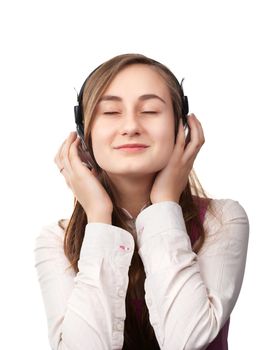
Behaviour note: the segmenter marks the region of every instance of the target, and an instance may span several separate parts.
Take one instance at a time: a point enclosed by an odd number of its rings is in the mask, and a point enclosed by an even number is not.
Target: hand
[[[202,127],[200,123],[194,114],[190,114],[187,118],[190,131],[185,139],[185,134],[181,119],[180,120],[176,143],[171,157],[166,167],[159,171],[154,181],[150,196],[151,203],[155,203],[163,201],[174,201],[178,203],[181,195],[187,185],[188,177],[193,166],[194,161],[205,140]]]
[[[67,184],[72,191],[74,195],[82,206],[87,215],[94,216],[99,214],[104,215],[112,215],[113,207],[112,201],[103,186],[97,178],[97,173],[95,169],[89,170],[82,162],[78,153],[78,146],[80,142],[80,138],[78,137],[76,132],[71,132],[66,140],[64,141],[54,159],[59,169],[63,169],[61,172],[65,179]]]

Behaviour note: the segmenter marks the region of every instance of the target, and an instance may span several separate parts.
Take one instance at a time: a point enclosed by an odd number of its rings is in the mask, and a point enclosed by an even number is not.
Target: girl
[[[208,199],[193,170],[193,163],[205,140],[201,124],[193,113],[187,117],[189,132],[186,137],[182,126],[185,122],[183,90],[173,73],[160,63],[141,54],[123,54],[115,57],[105,62],[92,73],[85,82],[80,108],[84,119],[84,138],[94,165],[90,170],[81,160],[79,151],[80,139],[75,132],[70,133],[57,152],[55,162],[75,198],[74,210],[69,220],[62,220],[44,226],[36,240],[35,251],[35,262],[47,317],[49,341],[52,349],[78,350],[141,349],[189,350],[206,349],[228,349],[227,339],[230,316],[239,295],[244,275],[249,235],[249,224],[247,214],[239,202],[231,199]]]

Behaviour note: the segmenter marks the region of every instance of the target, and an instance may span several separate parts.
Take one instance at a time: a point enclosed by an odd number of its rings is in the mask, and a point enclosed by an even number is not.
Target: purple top
[[[219,332],[216,338],[210,343],[206,349],[207,350],[228,350],[228,332],[229,330],[230,316],[222,328]],[[199,200],[201,201],[196,202],[199,208],[199,217],[203,223],[204,219],[207,207],[209,200],[203,198]],[[140,318],[144,301],[141,299],[133,299],[133,301],[138,320]],[[192,247],[194,243],[198,237],[198,232],[196,228],[192,222],[191,223],[191,231],[189,235],[190,237]],[[193,196],[194,201],[195,200],[195,196]]]

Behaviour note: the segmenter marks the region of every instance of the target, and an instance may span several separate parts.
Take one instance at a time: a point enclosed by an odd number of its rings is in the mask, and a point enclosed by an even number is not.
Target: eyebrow
[[[164,100],[160,97],[158,95],[152,94],[143,94],[145,95],[141,95],[138,99],[140,100],[138,101],[143,101],[151,99],[158,99],[164,103],[166,104],[165,100]],[[104,101],[122,101],[122,98],[118,96],[112,95],[105,95],[107,96],[102,96],[99,101],[99,102]]]

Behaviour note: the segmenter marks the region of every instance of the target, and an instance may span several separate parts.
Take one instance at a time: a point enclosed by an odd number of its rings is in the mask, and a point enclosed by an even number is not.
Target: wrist
[[[112,215],[106,213],[104,214],[99,214],[93,213],[95,214],[88,214],[87,217],[87,222],[90,223],[102,223],[111,224],[112,222]]]
[[[161,202],[170,201],[175,202],[179,204],[179,200],[172,198],[165,198],[152,202],[152,204],[160,203]]]

